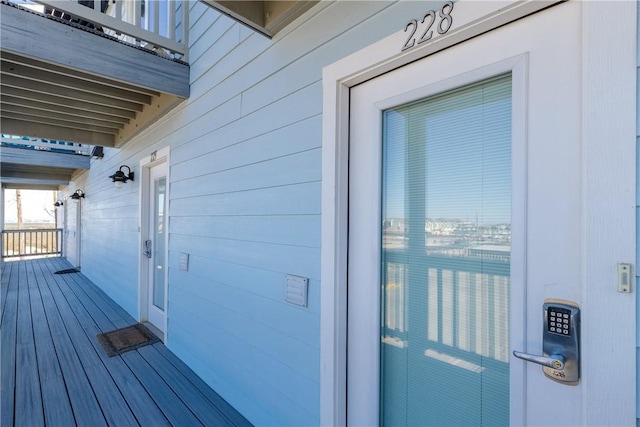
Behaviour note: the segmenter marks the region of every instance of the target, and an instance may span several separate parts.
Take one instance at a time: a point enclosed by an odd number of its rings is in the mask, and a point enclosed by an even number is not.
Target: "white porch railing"
[[[32,229],[10,230],[2,230],[2,258],[7,258],[29,256],[29,257],[51,255],[62,256],[62,247],[63,243],[62,234],[62,229],[57,228],[55,229]]]
[[[156,51],[161,48],[171,57],[187,61],[188,47],[188,19],[189,7],[188,0],[51,0],[10,0],[23,6],[27,6],[42,13],[53,13],[57,16],[62,15],[74,20],[89,22],[97,28],[102,28],[105,33],[141,47]]]

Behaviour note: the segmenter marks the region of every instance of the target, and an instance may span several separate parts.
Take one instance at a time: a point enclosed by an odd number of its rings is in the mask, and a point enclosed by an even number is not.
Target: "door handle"
[[[145,249],[143,253],[147,258],[151,258],[152,256],[152,241],[150,240],[145,240],[144,245],[145,245]]]
[[[514,350],[513,353],[514,356],[523,360],[531,362],[558,370],[563,370],[565,363],[565,357],[561,355],[552,355],[548,357],[547,356],[535,355],[521,352]]]
[[[526,353],[514,350],[513,355],[520,359],[541,365],[544,375],[548,378],[566,385],[578,385],[580,376],[580,310],[577,304],[569,301],[554,299],[546,299],[543,305],[542,338],[542,355]]]

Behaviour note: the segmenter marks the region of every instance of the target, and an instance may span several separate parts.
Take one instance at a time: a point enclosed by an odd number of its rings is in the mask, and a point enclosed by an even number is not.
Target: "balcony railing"
[[[69,154],[75,154],[89,156],[93,146],[89,145],[49,139],[11,136],[2,134],[1,145],[7,147],[19,148],[62,153]]]
[[[63,243],[62,234],[62,229],[21,229],[17,230],[2,230],[2,258],[28,257],[51,255],[62,256]]]
[[[407,346],[409,330],[411,330],[414,344],[419,341],[426,356],[437,358],[447,357],[459,364],[474,360],[479,356],[501,363],[507,363],[509,359],[509,331],[508,327],[510,266],[508,254],[478,253],[467,251],[464,256],[457,255],[432,255],[425,253],[418,259],[416,254],[411,255],[415,265],[420,265],[419,271],[409,272],[407,251],[386,249],[384,253],[383,284],[383,300],[384,322],[382,329],[385,343],[399,347]],[[411,305],[427,304],[429,310],[411,313]]]
[[[180,60],[187,61],[188,31],[188,15],[189,9],[188,0],[29,0],[10,0],[25,7],[104,32],[121,40]]]

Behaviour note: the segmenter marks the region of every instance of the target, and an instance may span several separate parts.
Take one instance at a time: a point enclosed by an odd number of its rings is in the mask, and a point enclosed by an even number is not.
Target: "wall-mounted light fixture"
[[[102,146],[94,146],[92,149],[90,157],[94,158],[103,158],[104,156],[104,151]]]
[[[85,193],[80,189],[76,190],[70,197],[73,201],[73,202],[77,203],[80,199],[81,198],[85,198]]]
[[[129,180],[134,181],[134,173],[127,165],[122,165],[113,175],[109,176],[115,184],[116,188],[121,188],[123,184]],[[122,171],[123,167],[128,169],[128,174],[126,174]]]
[[[57,200],[54,204],[55,207],[57,207],[63,206],[64,203],[63,202],[58,200],[58,202]]]

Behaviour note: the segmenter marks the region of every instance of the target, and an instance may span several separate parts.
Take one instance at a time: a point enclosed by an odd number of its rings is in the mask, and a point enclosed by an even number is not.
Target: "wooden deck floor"
[[[80,273],[55,275],[55,271],[72,268],[63,258],[44,258],[38,260],[6,262],[2,270],[0,307],[1,311],[0,374],[0,423],[1,427],[18,426],[138,426],[178,425],[183,426],[245,426],[251,424],[210,388],[162,344],[151,345],[108,358],[95,338],[97,334],[136,323],[134,319]]]

